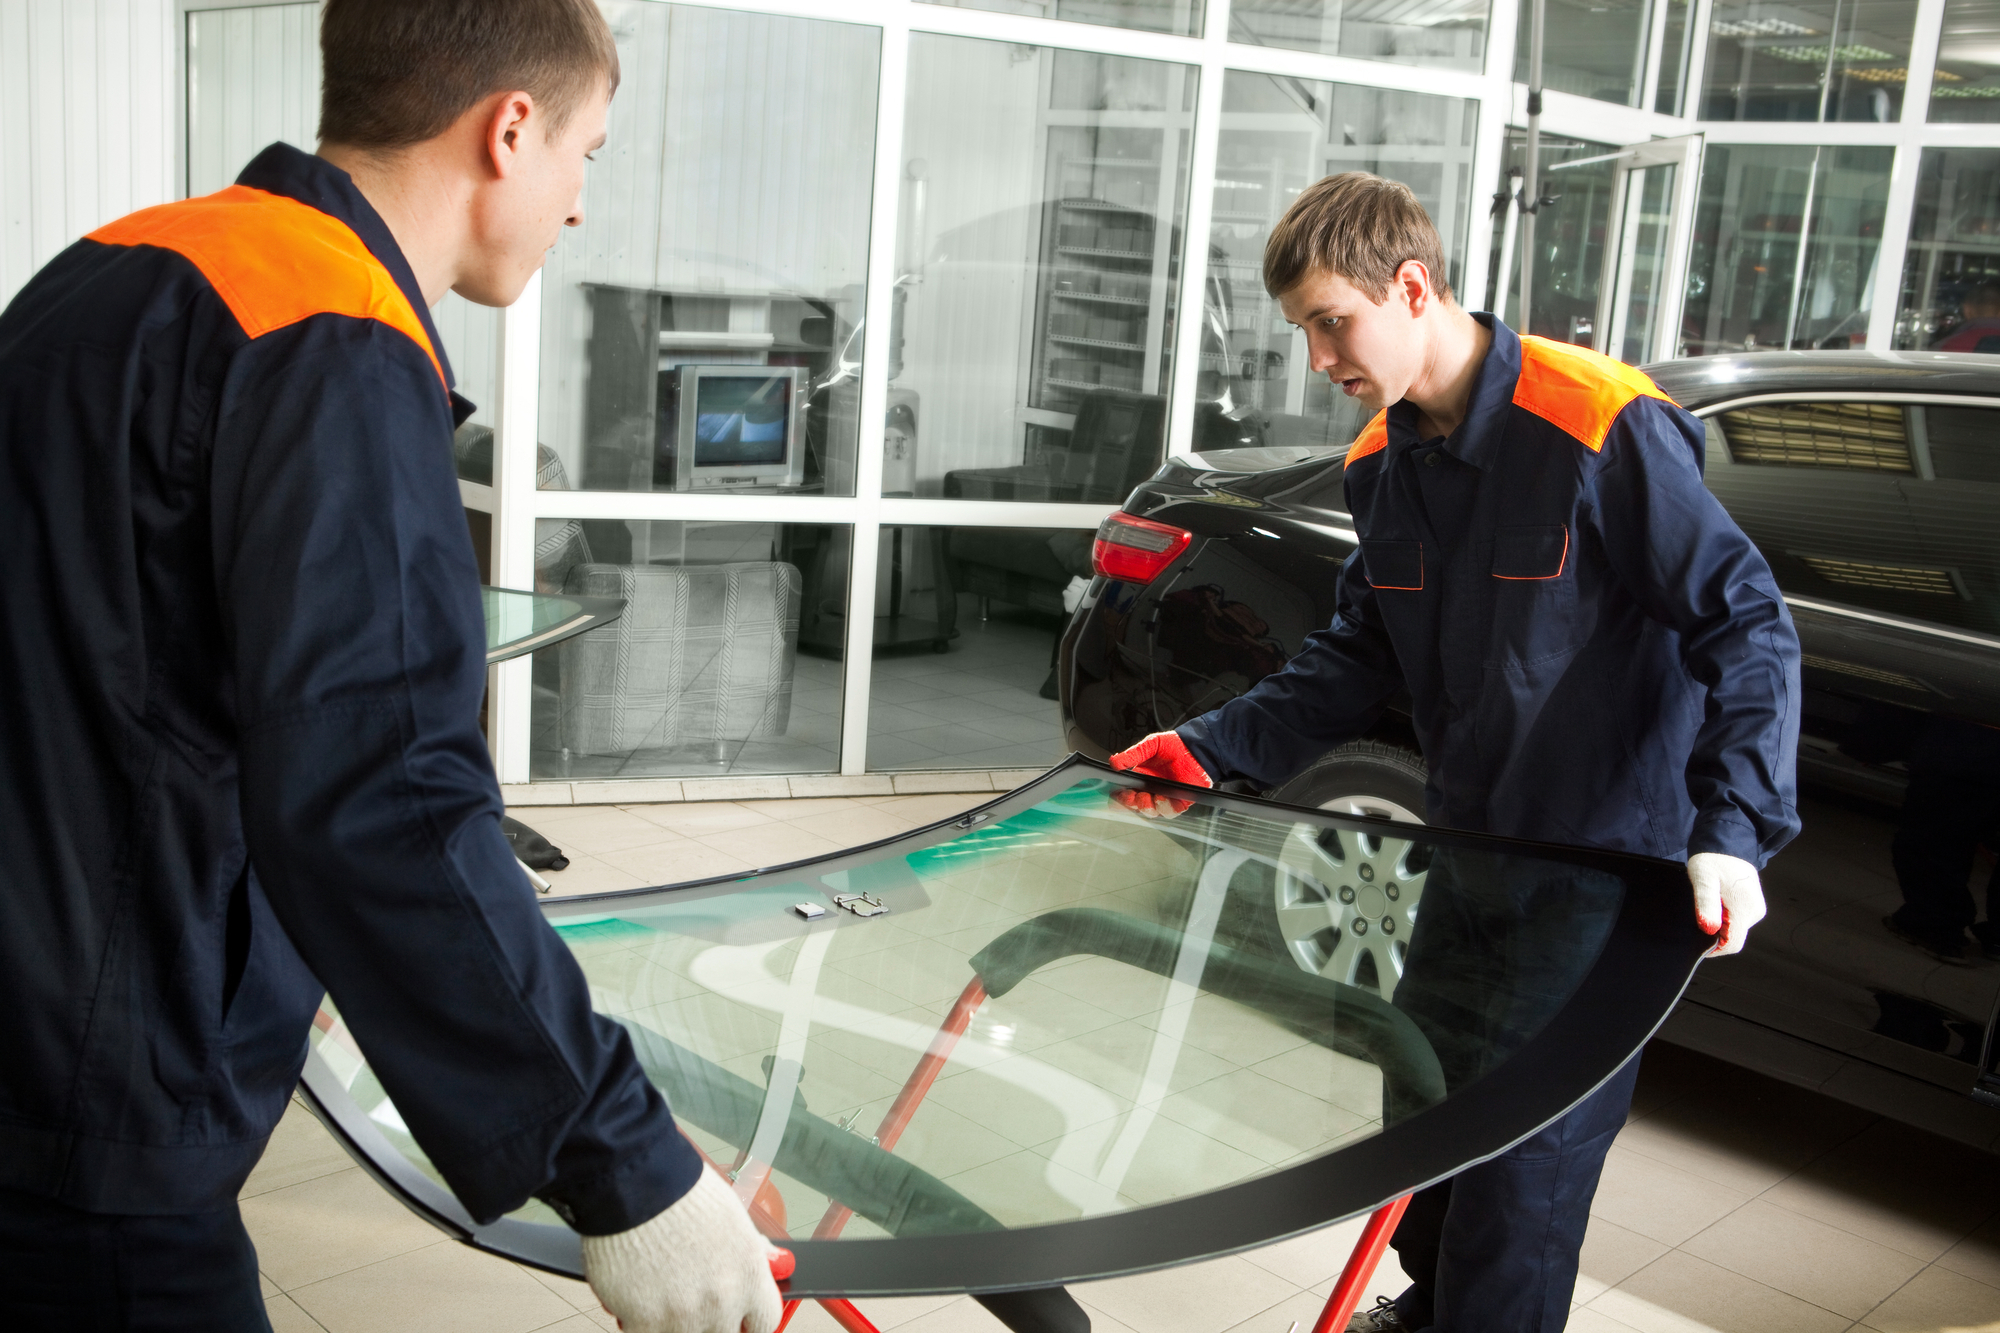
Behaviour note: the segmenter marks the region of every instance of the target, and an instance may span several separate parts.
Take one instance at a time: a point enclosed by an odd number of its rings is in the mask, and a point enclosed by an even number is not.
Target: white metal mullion
[[[1664,58],[1664,37],[1671,18],[1671,0],[1651,0],[1651,11],[1645,39],[1646,43],[1638,92],[1638,106],[1647,111],[1656,113],[1657,91]]]
[[[1204,45],[1204,39],[1056,19],[911,1],[907,6],[898,6],[897,18],[908,30],[1003,42],[1011,44],[1099,51],[1124,56],[1180,63],[1195,63]]]
[[[1905,127],[1897,123],[1788,121],[1780,122],[1715,121],[1701,123],[1698,127],[1710,143],[1726,144],[1809,146],[1815,147],[1888,146],[1904,141]]]
[[[496,587],[533,589],[534,543],[543,279],[539,271],[530,280],[519,301],[501,312],[498,333],[498,370],[493,469],[491,576]],[[502,783],[524,783],[530,780],[530,738],[532,699],[532,658],[524,656],[488,669],[488,739]]]
[[[1714,0],[1695,0],[1687,37],[1688,48],[1685,54],[1685,82],[1682,95],[1681,118],[1692,124],[1699,119],[1701,96],[1709,43],[1708,39]]]
[[[839,771],[845,776],[866,773],[875,616],[875,597],[880,529],[883,427],[886,416],[903,170],[903,140],[911,40],[906,8],[883,12],[873,178],[856,479],[850,549]]]
[[[1493,221],[1488,214],[1493,194],[1500,188],[1511,94],[1509,83],[1490,80],[1473,99],[1478,107],[1465,238],[1466,263],[1458,299],[1464,309],[1473,309],[1482,304],[1491,263]],[[1496,295],[1495,306],[1505,306],[1505,292]],[[1511,53],[1512,21],[1508,29]]]
[[[1193,431],[1200,372],[1200,351],[1206,311],[1205,306],[1214,193],[1228,48],[1222,37],[1227,28],[1226,0],[1218,0],[1201,46],[1181,267],[1181,289],[1177,311],[1173,377],[1168,407],[1168,456],[1183,456],[1193,451]]]
[[[1509,4],[1506,0],[1494,0],[1489,11],[1487,44],[1486,77],[1505,89],[1512,85],[1519,20],[1518,4]]]
[[[1923,149],[1928,136],[1926,123],[1946,0],[1918,0],[1898,140],[1877,256],[1866,343],[1870,350],[1888,350],[1893,342]],[[1993,142],[1990,128],[1986,140]]]
[[[850,523],[860,517],[860,500],[853,497],[840,497],[739,494],[707,495],[696,492],[594,491],[533,491],[523,501],[536,518],[640,520],[684,520],[738,522]]]
[[[952,499],[886,498],[880,502],[881,522],[890,525],[942,525],[972,527],[1094,528],[1119,505],[1111,503],[1090,504],[1049,502],[979,501]]]

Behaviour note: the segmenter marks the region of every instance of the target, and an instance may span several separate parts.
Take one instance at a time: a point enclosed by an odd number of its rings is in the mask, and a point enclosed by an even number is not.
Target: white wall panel
[[[0,0],[0,185],[0,302],[8,299],[39,268],[85,232],[132,211],[174,198],[173,0]]]

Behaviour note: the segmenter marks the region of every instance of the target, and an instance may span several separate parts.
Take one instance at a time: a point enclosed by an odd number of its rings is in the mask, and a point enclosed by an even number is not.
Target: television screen
[[[785,463],[794,379],[787,374],[760,377],[740,376],[703,376],[697,380],[695,421],[694,466],[700,468]]]

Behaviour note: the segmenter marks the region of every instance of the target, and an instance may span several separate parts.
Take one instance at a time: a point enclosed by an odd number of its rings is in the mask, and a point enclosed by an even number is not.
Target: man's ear
[[[482,145],[489,167],[495,176],[503,179],[512,175],[519,167],[531,133],[539,133],[538,110],[532,94],[517,90],[494,95],[486,104],[482,118],[483,126]]]
[[[1405,260],[1398,268],[1393,279],[1396,288],[1403,297],[1413,317],[1421,316],[1439,300],[1427,268],[1420,260]]]

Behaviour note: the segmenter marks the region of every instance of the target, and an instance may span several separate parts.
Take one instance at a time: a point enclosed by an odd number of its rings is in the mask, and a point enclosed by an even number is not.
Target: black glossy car
[[[1802,636],[1805,697],[1799,769],[1802,834],[1764,873],[1770,913],[1742,955],[1705,965],[1663,1034],[1668,1038],[1971,1143],[2000,1147],[2000,1056],[1992,1039],[2000,996],[2000,924],[1961,944],[1902,935],[1885,922],[1912,895],[1968,885],[1982,909],[2000,845],[2000,358],[1956,354],[1768,353],[1683,360],[1647,368],[1664,390],[1708,423],[1706,481],[1771,563]],[[1220,705],[1281,666],[1333,613],[1337,570],[1356,543],[1344,502],[1339,449],[1236,449],[1170,461],[1099,530],[1098,575],[1064,638],[1060,673],[1065,734],[1071,748],[1098,757]],[[1396,839],[1355,838],[1334,852],[1370,867],[1357,894],[1307,902],[1281,881],[1264,901],[1232,903],[1234,931],[1315,971],[1393,991],[1409,926],[1419,914],[1423,874]],[[1392,708],[1370,735],[1332,752],[1270,795],[1293,803],[1418,819],[1426,770],[1406,714]]]

